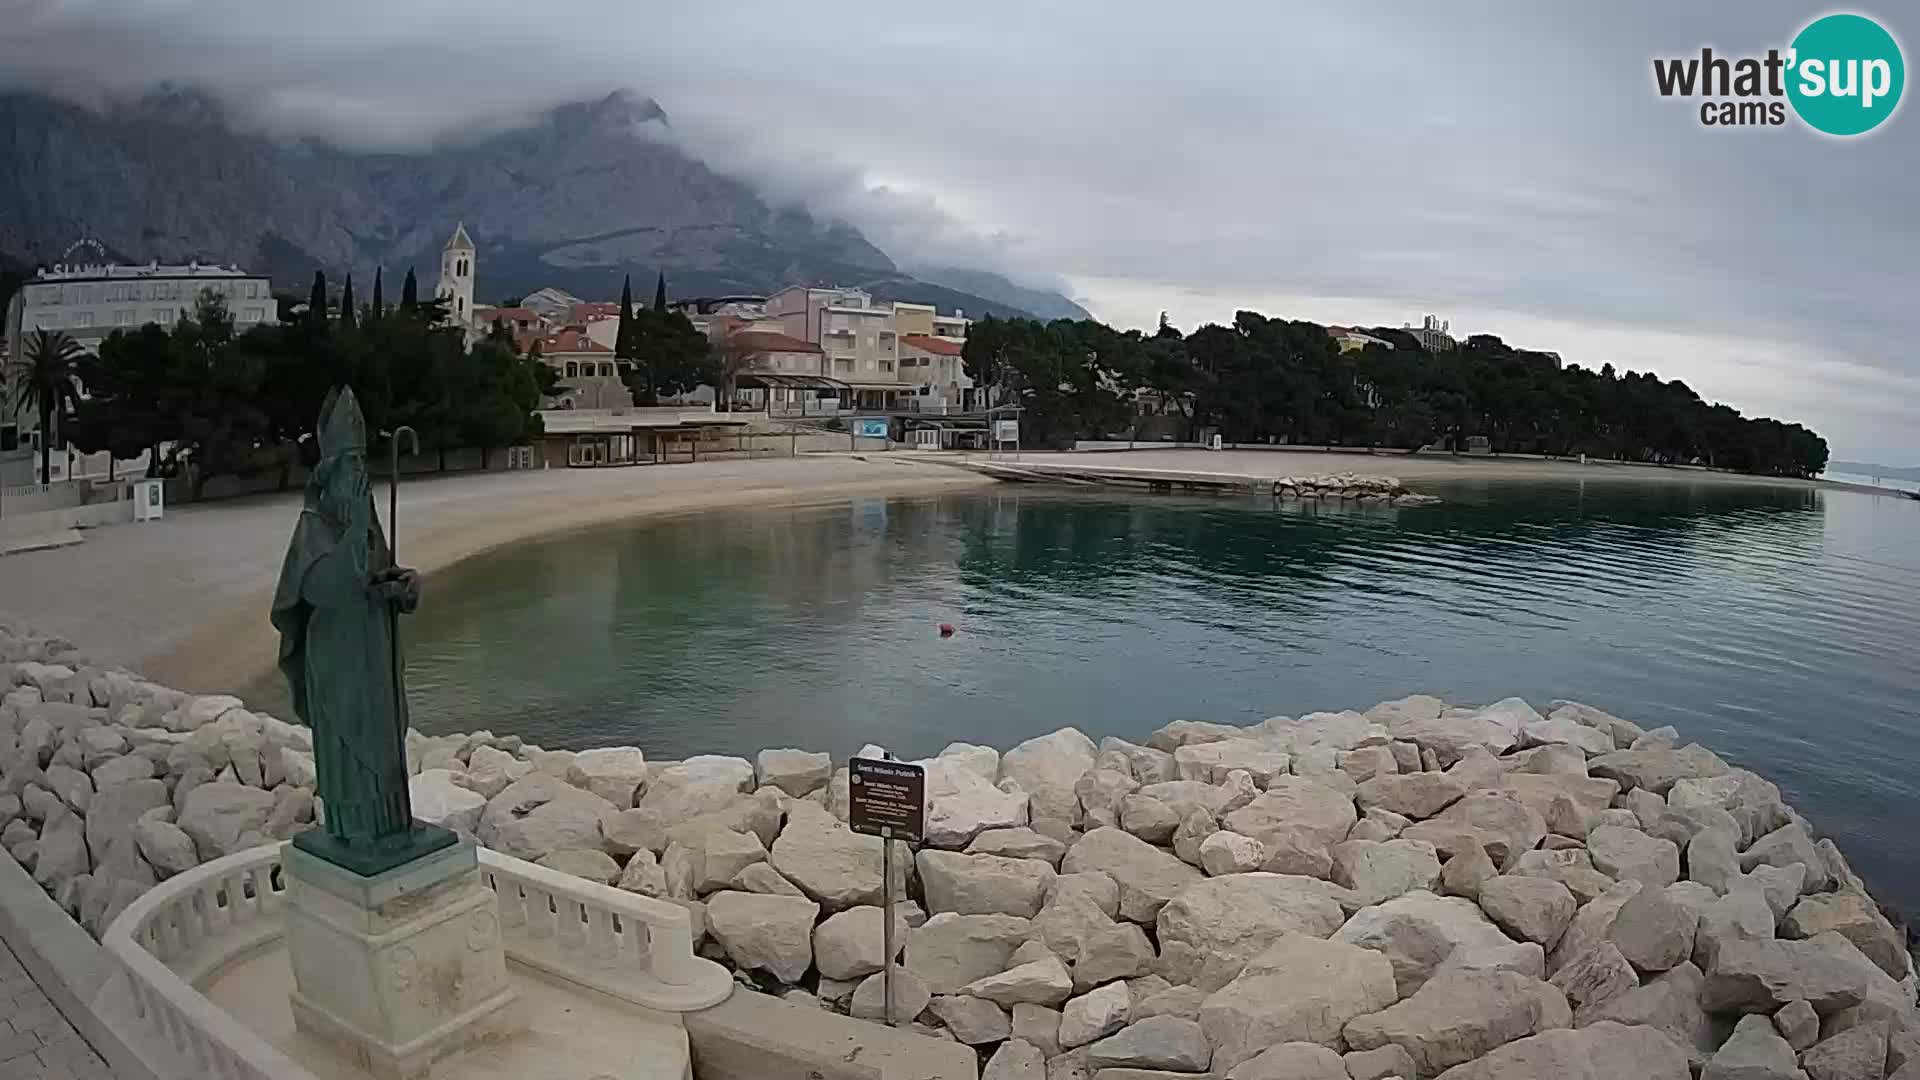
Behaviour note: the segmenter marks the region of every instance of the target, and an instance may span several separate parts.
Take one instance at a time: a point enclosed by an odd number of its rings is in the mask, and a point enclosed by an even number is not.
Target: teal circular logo
[[[1869,132],[1890,117],[1898,106],[1904,85],[1904,64],[1900,47],[1892,35],[1875,21],[1860,15],[1847,13],[1824,16],[1807,25],[1792,41],[1787,95],[1798,116],[1814,129],[1834,136],[1852,136]]]

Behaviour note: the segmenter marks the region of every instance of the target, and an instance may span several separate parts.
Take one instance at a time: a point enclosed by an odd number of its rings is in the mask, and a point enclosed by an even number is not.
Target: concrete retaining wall
[[[131,1026],[118,1018],[125,1015],[122,989],[113,977],[115,966],[103,947],[50,898],[9,854],[0,850],[0,936],[19,959],[44,994],[110,1067],[116,1080],[155,1080],[155,1074],[133,1045],[122,1036]]]
[[[791,1004],[738,986],[730,998],[718,1006],[684,1015],[697,1080],[978,1080],[977,1053],[963,1045],[844,1016],[824,1009]]]

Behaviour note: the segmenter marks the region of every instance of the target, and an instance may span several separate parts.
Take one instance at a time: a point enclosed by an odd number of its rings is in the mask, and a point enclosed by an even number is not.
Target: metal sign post
[[[879,836],[883,841],[883,986],[885,1023],[895,1025],[893,989],[895,896],[892,872],[892,844],[896,841],[920,843],[925,831],[925,767],[889,759],[852,758],[849,762],[849,828],[856,833]]]

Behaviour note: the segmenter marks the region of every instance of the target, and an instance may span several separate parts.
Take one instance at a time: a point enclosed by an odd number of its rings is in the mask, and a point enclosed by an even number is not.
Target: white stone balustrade
[[[197,987],[263,949],[280,947],[284,898],[280,844],[233,854],[164,881],[130,905],[108,930],[103,943],[125,976],[130,1006],[148,1047],[168,1060],[154,1062],[159,1075],[230,1080],[315,1080],[312,1073],[213,1003]],[[724,967],[694,956],[690,912],[676,903],[638,896],[483,849],[479,853],[482,878],[496,893],[502,939],[509,961],[655,1011],[677,1013],[705,1008],[727,999],[734,985]]]

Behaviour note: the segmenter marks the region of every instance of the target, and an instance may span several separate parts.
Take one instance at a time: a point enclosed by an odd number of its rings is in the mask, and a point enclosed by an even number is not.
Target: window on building
[[[565,365],[565,377],[570,378],[576,378],[579,376],[578,363],[569,360]]]
[[[0,452],[12,451],[19,449],[20,439],[18,425],[10,423],[8,424],[0,424]]]
[[[257,282],[251,282],[247,284],[246,293],[247,299],[258,299],[260,294],[260,284]]]
[[[879,363],[880,370],[885,373],[892,373],[894,370],[894,361],[882,359]]]
[[[171,325],[175,320],[175,311],[172,309],[161,309],[154,312],[152,321],[162,325]]]
[[[133,325],[135,317],[135,311],[131,309],[116,310],[114,319],[115,325],[122,326],[129,326]]]
[[[247,308],[245,312],[247,321],[254,322],[264,322],[266,317],[265,308],[256,306]]]
[[[90,311],[81,311],[75,313],[74,324],[76,328],[91,328],[94,324],[94,313]]]

